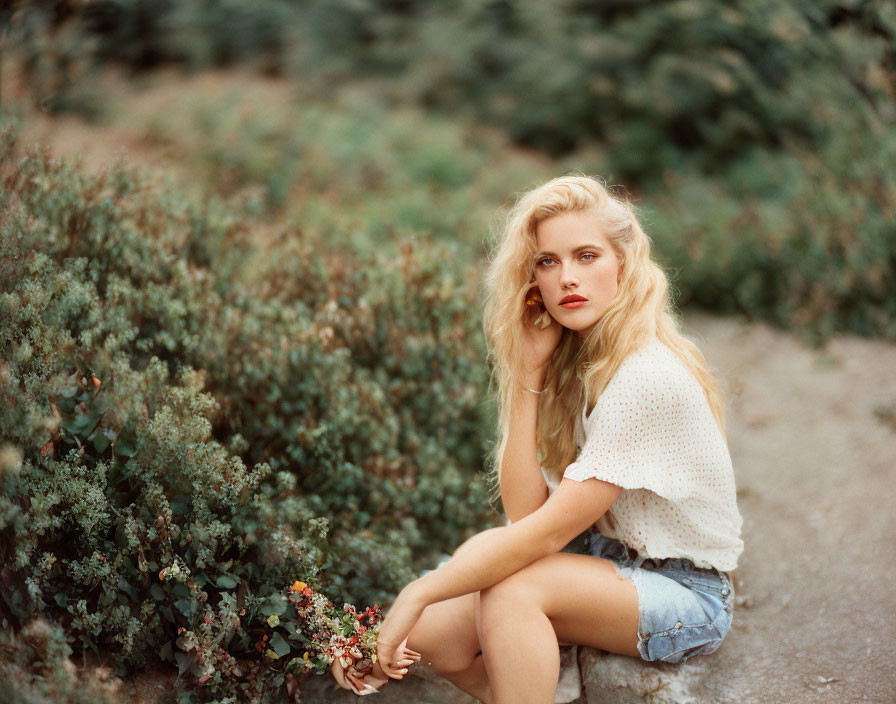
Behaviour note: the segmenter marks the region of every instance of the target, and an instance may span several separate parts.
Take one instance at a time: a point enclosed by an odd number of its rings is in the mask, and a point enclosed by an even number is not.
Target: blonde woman
[[[715,382],[698,348],[683,337],[670,309],[667,279],[650,257],[650,244],[631,206],[591,177],[571,176],[555,179],[522,195],[512,210],[488,271],[485,323],[500,405],[500,439],[496,454],[497,480],[509,525],[480,533],[461,546],[449,562],[404,587],[383,623],[378,640],[379,668],[399,680],[419,653],[438,673],[487,704],[553,703],[559,668],[558,643],[578,644],[649,660],[677,662],[718,649],[731,624],[733,594],[727,573],[735,568],[743,546],[731,463],[723,432],[723,404]],[[560,552],[572,539],[591,528],[590,555]]]

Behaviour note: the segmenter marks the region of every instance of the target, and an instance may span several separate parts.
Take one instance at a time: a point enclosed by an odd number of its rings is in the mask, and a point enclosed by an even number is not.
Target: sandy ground
[[[740,702],[896,702],[896,666],[889,653],[896,641],[896,516],[892,505],[896,480],[896,426],[880,417],[896,403],[896,344],[848,337],[835,339],[819,351],[806,346],[794,335],[759,324],[742,324],[733,320],[694,315],[687,318],[687,329],[700,341],[706,355],[728,383],[731,396],[728,433],[744,524],[745,551],[736,572],[739,604],[731,633],[722,649],[711,658],[706,683],[719,692],[737,693]]]

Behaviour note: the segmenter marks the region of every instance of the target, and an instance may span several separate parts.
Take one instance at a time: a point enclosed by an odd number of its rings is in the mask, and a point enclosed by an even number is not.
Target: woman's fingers
[[[355,694],[359,694],[363,684],[355,673],[354,673],[350,667],[345,674],[346,679],[349,684],[351,689]]]
[[[353,690],[353,688],[347,679],[345,670],[342,665],[339,658],[335,658],[330,665],[331,673],[339,686],[345,689]]]
[[[383,669],[386,674],[395,679],[400,679],[407,673],[410,666],[420,661],[423,656],[407,647],[407,637],[396,647],[392,648],[386,645],[387,650],[380,653],[381,658],[380,662]]]
[[[391,679],[402,679],[406,675],[408,671],[407,667],[404,667],[397,663],[392,663],[387,667],[383,666],[384,671]]]
[[[368,674],[364,675],[357,671],[353,666],[346,671],[346,675],[352,685],[352,689],[356,694],[361,696],[378,692],[381,687],[387,682],[387,679],[381,679]]]
[[[372,672],[368,672],[367,674],[361,675],[361,680],[367,685],[377,690],[381,689],[388,681],[389,677],[380,677],[373,674]]]
[[[397,679],[402,679],[407,672],[407,668],[412,662],[404,662],[409,659],[406,653],[408,652],[406,646],[407,638],[396,647],[384,642],[378,642],[378,651],[379,663],[383,670],[390,678]]]
[[[408,655],[422,657],[419,653],[410,649],[407,644],[409,636],[401,642],[396,651]]]
[[[365,692],[369,685],[364,680],[351,666],[346,672],[346,677],[350,683],[355,694],[360,695]]]

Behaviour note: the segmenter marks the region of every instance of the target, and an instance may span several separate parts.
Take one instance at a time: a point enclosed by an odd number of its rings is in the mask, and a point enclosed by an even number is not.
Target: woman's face
[[[539,223],[536,230],[537,252],[535,256],[535,279],[548,312],[555,321],[583,336],[599,321],[618,291],[620,266],[614,249],[603,231],[601,220],[593,209],[565,213],[551,217]]]

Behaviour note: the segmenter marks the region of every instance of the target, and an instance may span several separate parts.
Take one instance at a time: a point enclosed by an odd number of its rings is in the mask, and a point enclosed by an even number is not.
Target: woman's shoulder
[[[655,337],[625,358],[597,400],[592,413],[585,416],[586,425],[610,422],[619,417],[659,418],[698,414],[702,413],[706,398],[701,386],[672,350]]]
[[[625,358],[608,384],[606,391],[630,394],[639,391],[650,394],[676,391],[684,393],[699,387],[698,383],[674,352],[656,337],[652,337],[645,344]]]

